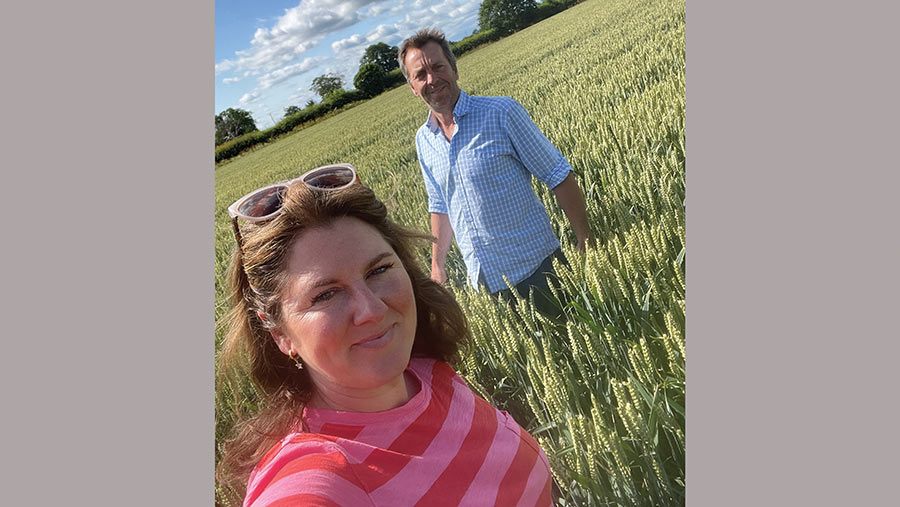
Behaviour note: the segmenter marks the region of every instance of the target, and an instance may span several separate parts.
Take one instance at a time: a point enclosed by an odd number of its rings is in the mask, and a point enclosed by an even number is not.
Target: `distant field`
[[[571,163],[588,202],[588,216],[599,246],[581,257],[571,249],[575,238],[549,190],[536,183],[574,268],[560,270],[565,283],[568,325],[556,327],[535,313],[527,301],[509,308],[462,285],[464,269],[454,246],[448,266],[457,297],[470,318],[476,345],[457,368],[478,393],[509,412],[539,440],[550,458],[559,492],[558,505],[676,505],[684,503],[685,455],[684,379],[685,351],[684,219],[685,9],[683,0],[589,0],[509,37],[465,55],[458,61],[461,88],[473,95],[507,95],[516,98]],[[413,134],[426,118],[426,105],[403,86],[310,127],[219,165],[215,175],[216,322],[227,311],[223,273],[234,239],[225,207],[252,188],[293,177],[308,169],[332,162],[352,162],[362,178],[388,205],[394,220],[428,231],[426,195],[416,158]],[[223,398],[217,402],[216,443],[232,424],[233,407]],[[252,388],[244,385],[249,405],[253,402]],[[427,264],[429,249],[421,248],[422,263]],[[224,332],[216,330],[217,351]]]

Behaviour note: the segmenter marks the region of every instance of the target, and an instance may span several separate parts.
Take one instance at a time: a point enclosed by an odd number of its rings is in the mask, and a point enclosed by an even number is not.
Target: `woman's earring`
[[[300,357],[298,353],[297,355],[291,348],[289,355],[290,358],[294,361],[297,368],[302,370],[304,368]]]

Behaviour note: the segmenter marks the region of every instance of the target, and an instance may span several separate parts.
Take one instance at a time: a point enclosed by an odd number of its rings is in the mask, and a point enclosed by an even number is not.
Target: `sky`
[[[217,114],[230,107],[250,111],[259,129],[270,127],[284,116],[284,109],[292,104],[303,108],[309,99],[319,102],[321,98],[309,89],[313,78],[328,73],[336,73],[342,76],[347,89],[352,89],[360,58],[368,46],[381,42],[395,46],[420,28],[435,27],[444,31],[449,40],[457,41],[473,33],[478,23],[479,0],[215,0],[215,110]]]

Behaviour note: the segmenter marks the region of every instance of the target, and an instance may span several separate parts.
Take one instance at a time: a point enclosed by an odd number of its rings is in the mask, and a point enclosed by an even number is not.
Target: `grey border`
[[[687,505],[695,506],[824,505],[884,505],[896,502],[896,397],[893,388],[898,332],[888,321],[895,312],[898,262],[897,161],[890,147],[897,145],[897,71],[895,15],[873,9],[875,2],[757,2],[729,5],[691,0],[687,6],[687,287],[687,443]]]
[[[4,79],[3,188],[5,216],[3,233],[3,438],[2,505],[213,505],[213,496],[213,136],[213,2],[157,2],[153,4],[91,1],[71,4],[11,4],[3,8]]]

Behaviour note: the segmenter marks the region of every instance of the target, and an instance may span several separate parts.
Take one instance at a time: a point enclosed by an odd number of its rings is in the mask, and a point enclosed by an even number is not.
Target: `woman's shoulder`
[[[411,357],[409,364],[409,369],[416,373],[419,378],[423,380],[433,381],[442,378],[454,377],[459,378],[454,369],[446,362],[431,358],[425,357]]]
[[[335,438],[325,435],[309,433],[292,433],[285,437],[268,451],[253,471],[249,479],[244,505],[258,507],[289,500],[307,505],[332,505],[334,501],[342,505],[369,505],[368,496],[363,489],[345,452]]]

